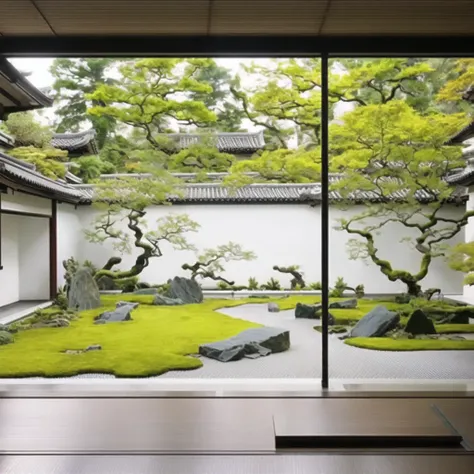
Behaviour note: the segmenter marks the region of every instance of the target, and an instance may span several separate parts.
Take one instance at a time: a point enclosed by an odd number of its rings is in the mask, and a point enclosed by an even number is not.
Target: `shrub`
[[[231,287],[228,283],[221,281],[220,280],[217,284],[217,288],[221,290],[227,290],[231,289]]]
[[[248,281],[248,289],[251,290],[258,290],[259,286],[258,282],[255,277],[250,277]]]
[[[318,291],[322,289],[322,287],[321,282],[314,282],[309,285],[309,288],[312,290],[314,290]]]
[[[69,306],[68,299],[66,292],[64,288],[59,288],[56,296],[54,300],[54,305],[58,307],[63,310],[67,310]]]
[[[0,331],[0,345],[5,345],[11,343],[13,343],[13,337],[10,332],[4,331]]]
[[[281,290],[281,286],[279,281],[273,278],[270,278],[265,284],[261,285],[261,288],[265,290]]]
[[[334,287],[330,293],[331,298],[332,297],[342,297],[344,292],[347,288],[347,285],[343,278],[344,277],[338,277],[336,280]]]

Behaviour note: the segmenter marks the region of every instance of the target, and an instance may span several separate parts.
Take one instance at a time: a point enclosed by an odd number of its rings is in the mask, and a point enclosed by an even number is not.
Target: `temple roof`
[[[217,139],[216,146],[220,152],[234,153],[241,154],[254,153],[259,150],[264,148],[265,142],[262,131],[256,132],[236,132],[218,133],[213,135],[186,133],[167,134],[166,136],[177,142],[177,146],[182,149],[197,143],[206,138]]]
[[[96,133],[94,129],[90,129],[84,131],[73,133],[58,133],[54,134],[51,143],[53,147],[68,151],[71,156],[79,155],[96,154],[98,153],[97,144],[95,140]]]
[[[53,103],[53,99],[46,95],[31,83],[5,58],[0,58],[0,118],[4,118],[5,114],[16,112],[26,111],[46,107],[50,107]]]
[[[83,195],[81,191],[72,187],[63,181],[56,181],[46,177],[36,171],[35,165],[13,158],[0,152],[0,182],[13,189],[26,191],[30,193],[66,202],[77,203],[82,199]]]
[[[223,186],[217,178],[214,182],[200,183],[186,183],[181,186],[182,196],[170,195],[168,200],[175,204],[179,204],[248,203],[321,203],[321,183],[304,183],[300,184],[288,183],[257,183],[233,189]],[[354,203],[371,202],[379,202],[380,198],[376,193],[364,191],[357,191],[348,199]],[[73,186],[83,193],[83,200],[87,202],[93,199],[95,186],[91,183]],[[136,175],[103,175],[100,179],[107,180],[124,178],[145,179],[150,178],[150,174]],[[467,200],[465,189],[460,187],[452,196],[451,203]],[[407,192],[401,189],[391,195],[389,200],[403,202],[406,198]],[[433,202],[432,194],[421,190],[417,194],[418,202]],[[329,195],[330,202],[337,203],[345,200],[338,191],[332,190]],[[330,178],[330,185],[335,184],[342,179],[342,175],[332,174]],[[188,178],[191,173],[185,173]],[[174,176],[179,177],[182,173]]]

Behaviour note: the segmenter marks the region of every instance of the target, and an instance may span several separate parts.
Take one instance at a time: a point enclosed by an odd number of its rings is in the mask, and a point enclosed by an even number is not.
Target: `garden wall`
[[[285,287],[289,287],[290,277],[274,272],[273,265],[283,266],[296,264],[301,266],[307,282],[320,281],[320,208],[299,204],[201,204],[192,205],[157,206],[149,210],[147,220],[150,230],[157,219],[170,213],[175,214],[186,213],[201,225],[199,233],[189,234],[189,239],[200,249],[212,247],[231,241],[241,244],[245,249],[255,251],[258,259],[248,262],[232,262],[225,264],[225,276],[239,285],[245,285],[250,277],[255,277],[261,284],[273,277],[277,278]],[[403,285],[390,282],[372,263],[350,260],[346,248],[349,234],[333,229],[340,217],[346,218],[361,212],[361,207],[355,206],[346,212],[334,206],[330,210],[331,227],[330,234],[330,279],[332,284],[338,276],[342,276],[351,287],[363,282],[368,293],[392,293],[404,291]],[[420,253],[411,249],[408,243],[399,241],[408,234],[397,225],[384,227],[381,235],[376,236],[380,257],[389,259],[397,268],[415,270],[419,267]],[[164,256],[153,260],[151,265],[143,272],[141,279],[150,283],[162,283],[172,276],[189,274],[181,269],[182,263],[193,263],[195,257],[193,252],[172,250],[167,243],[162,248]],[[433,264],[428,275],[422,283],[425,288],[440,287],[445,294],[461,294],[463,275],[449,269],[442,259],[437,259]],[[98,266],[103,265],[111,255],[116,255],[110,242],[92,244],[84,241],[80,246],[79,258],[92,260]],[[84,228],[88,228],[98,213],[93,207],[80,207],[77,211]],[[126,255],[122,268],[130,267],[135,258]],[[457,207],[453,206],[447,212],[463,214],[463,206]],[[214,282],[205,280],[202,285],[206,288],[215,288]],[[75,239],[80,234],[76,228],[67,230]],[[455,243],[465,240],[463,231],[451,243]]]
[[[57,205],[57,274],[58,286],[64,285],[64,270],[62,262],[72,256],[78,259],[81,258],[82,247],[84,246],[84,237],[83,226],[81,220],[81,212],[72,205],[63,203]]]
[[[465,228],[465,242],[470,242],[474,241],[474,218],[470,218]],[[467,203],[466,209],[469,211],[474,209],[474,186],[469,187],[469,200]],[[465,296],[474,298],[474,286],[465,286],[463,294]]]

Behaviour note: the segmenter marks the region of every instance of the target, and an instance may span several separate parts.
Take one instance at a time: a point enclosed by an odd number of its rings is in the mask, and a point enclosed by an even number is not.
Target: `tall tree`
[[[460,147],[446,146],[446,140],[467,121],[463,114],[446,115],[439,113],[432,113],[425,116],[418,113],[404,101],[393,101],[388,103],[364,106],[344,115],[342,124],[331,125],[332,149],[332,167],[342,172],[341,179],[331,187],[340,193],[347,204],[356,200],[364,204],[364,212],[340,221],[339,229],[355,237],[349,241],[350,257],[355,258],[370,259],[391,282],[399,281],[405,284],[410,295],[417,296],[421,294],[421,282],[426,276],[433,259],[445,256],[448,241],[460,232],[474,212],[466,211],[461,216],[453,215],[448,217],[444,211],[448,203],[457,199],[460,205],[464,206],[462,198],[456,198],[458,190],[450,186],[444,179],[449,172],[459,167],[463,162]],[[405,241],[420,253],[419,269],[415,272],[396,268],[393,263],[381,257],[376,242],[377,232],[389,225],[396,225],[407,231]]]
[[[198,73],[209,66],[212,60],[204,59],[179,59],[157,58],[153,59],[144,59],[122,65],[119,69],[121,78],[114,85],[106,84],[100,85],[92,94],[88,95],[89,99],[102,105],[95,105],[89,109],[90,114],[97,117],[107,117],[111,119],[138,129],[153,148],[160,149],[158,138],[160,134],[171,131],[170,125],[174,123],[180,125],[184,124],[205,127],[216,121],[216,114],[208,110],[203,102],[189,97],[193,93],[211,93],[213,87],[197,78]]]
[[[216,115],[216,121],[214,127],[218,132],[237,132],[242,130],[242,121],[245,115],[239,103],[234,100],[230,92],[230,88],[235,81],[231,71],[223,66],[218,65],[215,61],[211,61],[207,67],[199,70],[196,75],[196,79],[200,82],[210,85],[213,92],[192,92],[190,95],[192,99],[203,102],[209,110],[213,111]]]
[[[113,117],[103,116],[92,116],[88,114],[88,108],[101,105],[100,101],[88,99],[88,94],[92,93],[102,84],[112,85],[115,80],[109,75],[117,60],[112,58],[82,58],[78,59],[56,58],[53,63],[50,70],[54,78],[53,88],[56,92],[56,99],[59,104],[56,114],[59,119],[57,126],[57,132],[79,131],[83,124],[89,122],[97,133],[97,139],[99,148],[103,147],[108,137],[115,129],[116,124]]]

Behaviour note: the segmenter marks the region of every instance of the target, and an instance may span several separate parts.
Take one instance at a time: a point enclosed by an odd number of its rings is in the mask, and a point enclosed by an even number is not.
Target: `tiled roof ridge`
[[[53,136],[53,140],[57,138],[57,139],[72,138],[78,138],[83,137],[89,135],[96,136],[96,132],[94,128],[89,128],[89,129],[77,132],[70,132],[54,133]]]

